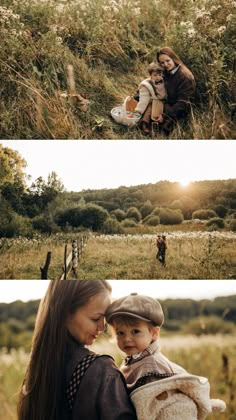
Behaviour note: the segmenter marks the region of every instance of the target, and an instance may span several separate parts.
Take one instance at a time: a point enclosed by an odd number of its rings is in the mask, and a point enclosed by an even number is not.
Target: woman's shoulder
[[[190,80],[194,80],[194,76],[192,72],[184,65],[181,65],[179,68],[178,72],[177,72],[182,79],[186,78]]]
[[[118,371],[118,369],[113,358],[109,355],[104,354],[104,355],[97,354],[96,356],[97,356],[93,363],[94,368],[102,372],[113,372],[113,373]]]

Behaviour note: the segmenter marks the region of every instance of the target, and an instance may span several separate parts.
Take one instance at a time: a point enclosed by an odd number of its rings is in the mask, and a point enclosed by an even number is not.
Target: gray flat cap
[[[162,308],[159,302],[154,298],[142,295],[138,295],[136,292],[121,298],[113,302],[108,308],[105,315],[107,322],[111,324],[115,318],[115,317],[124,315],[125,316],[129,316],[143,320],[148,322],[152,322],[156,326],[161,326],[164,321],[164,316]]]

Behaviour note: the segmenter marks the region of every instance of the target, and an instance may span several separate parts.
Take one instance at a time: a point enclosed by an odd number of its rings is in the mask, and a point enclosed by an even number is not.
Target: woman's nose
[[[103,331],[104,330],[105,322],[104,318],[101,318],[98,322],[97,326],[97,330],[99,331]]]

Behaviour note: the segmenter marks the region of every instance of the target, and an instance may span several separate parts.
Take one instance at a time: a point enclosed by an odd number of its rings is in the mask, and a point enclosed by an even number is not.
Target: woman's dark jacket
[[[190,110],[191,100],[193,99],[195,91],[195,81],[193,76],[190,71],[189,73],[180,65],[176,72],[172,74],[168,72],[165,72],[165,85],[167,93],[167,102],[164,107],[164,114],[171,119],[180,119],[186,116]]]
[[[69,417],[66,413],[64,417],[73,420],[137,420],[134,408],[129,399],[124,378],[116,366],[112,358],[108,356],[104,356],[96,358],[89,367],[82,379],[74,402],[73,409]],[[83,346],[78,344],[74,339],[70,338],[68,340],[66,359],[66,384],[67,386],[77,365],[81,361],[83,357],[91,352]]]

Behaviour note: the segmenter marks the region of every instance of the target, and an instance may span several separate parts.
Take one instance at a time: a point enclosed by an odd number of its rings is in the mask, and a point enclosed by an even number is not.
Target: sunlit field
[[[174,232],[167,235],[168,241],[168,247],[166,255],[166,267],[163,267],[156,259],[156,235],[119,235],[109,236],[111,235],[93,237],[89,240],[86,251],[82,257],[78,273],[79,278],[88,279],[102,278],[127,279],[222,279],[229,279],[236,278],[236,238],[235,234],[227,232],[223,233],[190,232],[186,233],[178,232]]]
[[[235,420],[236,416],[236,401],[234,397],[236,390],[236,338],[232,336],[218,336],[203,336],[199,337],[189,336],[165,336],[161,338],[161,344],[162,352],[173,361],[183,366],[190,372],[194,374],[208,377],[211,385],[211,398],[222,398],[227,403],[227,411],[224,413],[218,413],[213,415],[209,415],[208,420],[218,419],[221,420]],[[0,405],[1,419],[8,420],[16,420],[16,405],[17,397],[29,356],[22,350],[17,351],[13,350],[8,354],[3,348],[0,352]],[[99,339],[92,347],[92,349],[101,353],[111,354],[115,359],[118,366],[121,362],[122,356],[117,349],[113,338],[108,341]],[[223,364],[223,357],[225,362]]]
[[[168,242],[168,247],[166,255],[166,267],[162,266],[156,259],[156,235],[152,234],[120,235],[95,235],[91,234],[78,265],[77,276],[81,279],[160,279],[236,279],[236,235],[232,232],[169,232],[161,231],[167,234]],[[48,250],[52,252],[52,258],[48,273],[50,279],[60,278],[63,272],[64,250],[65,244],[68,244],[68,254],[71,249],[71,239],[77,235],[58,235],[46,238],[42,237],[30,240],[25,238],[11,239],[5,239],[1,241],[0,258],[0,279],[39,279],[41,274],[40,269],[44,264]]]

